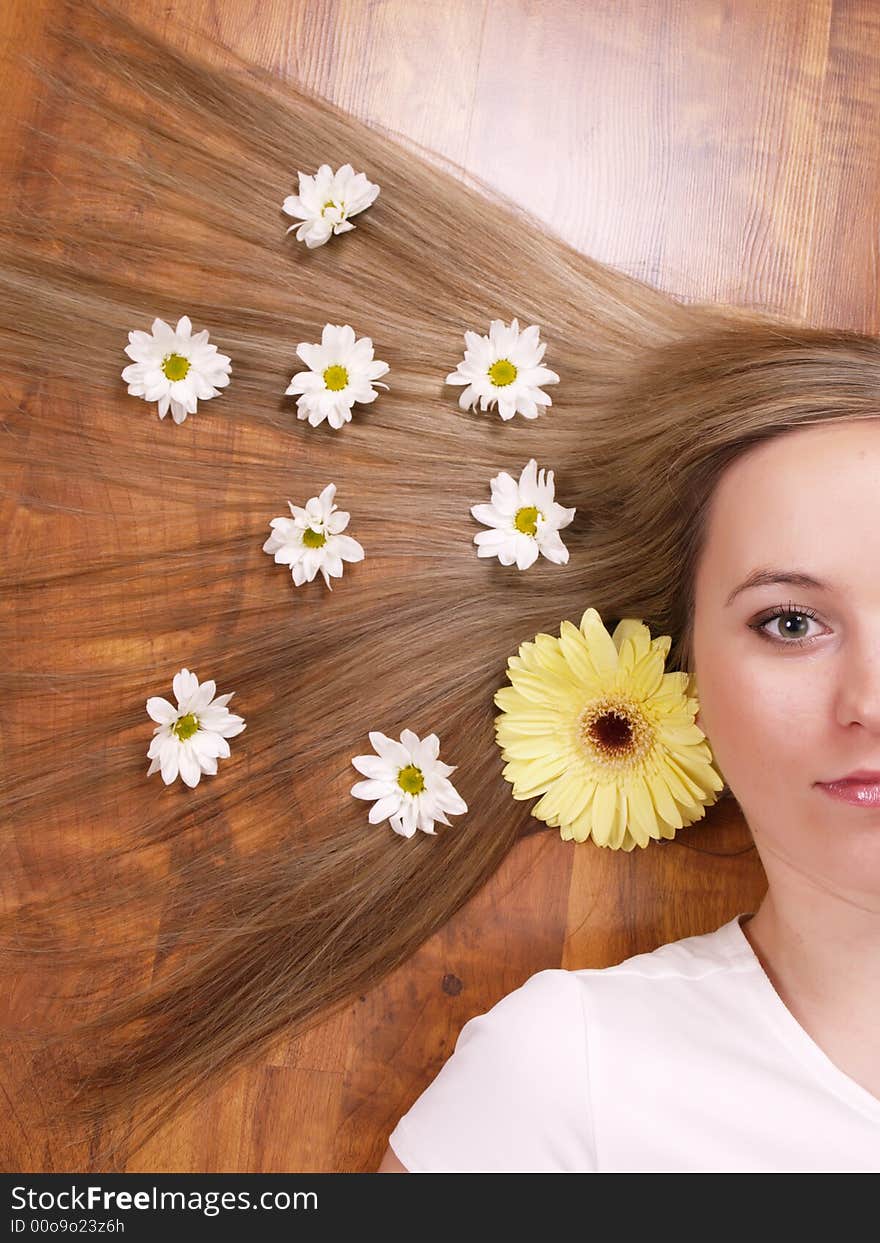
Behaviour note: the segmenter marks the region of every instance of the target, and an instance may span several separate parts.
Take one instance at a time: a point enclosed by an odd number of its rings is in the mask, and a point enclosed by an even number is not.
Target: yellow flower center
[[[410,764],[399,770],[397,778],[398,783],[401,788],[405,792],[415,795],[419,794],[425,790],[425,784],[422,772],[417,766]]]
[[[537,508],[533,506],[519,508],[514,519],[514,525],[519,532],[534,536],[537,530],[537,520],[539,512]]]
[[[489,377],[495,386],[500,387],[506,386],[510,384],[516,379],[517,373],[517,368],[506,358],[495,361],[490,367],[488,371]]]
[[[306,547],[315,548],[323,546],[326,541],[326,536],[324,532],[315,530],[308,526],[303,532],[302,541]]]
[[[344,213],[344,201],[340,201],[337,205],[334,200],[329,200],[323,205],[321,214],[323,216],[328,207],[338,207],[340,211]]]
[[[635,703],[606,696],[589,704],[580,719],[581,737],[592,757],[603,768],[610,771],[628,770],[637,766],[652,749],[655,732]]]
[[[190,361],[185,357],[175,352],[165,356],[163,360],[162,367],[164,373],[167,378],[172,381],[177,381],[185,378],[190,368]]]
[[[343,389],[348,385],[349,379],[347,370],[340,365],[331,365],[324,371],[323,376],[326,388],[332,391],[339,391]]]
[[[172,732],[182,741],[186,740],[196,733],[199,726],[198,718],[193,713],[188,713],[176,721],[172,726]]]

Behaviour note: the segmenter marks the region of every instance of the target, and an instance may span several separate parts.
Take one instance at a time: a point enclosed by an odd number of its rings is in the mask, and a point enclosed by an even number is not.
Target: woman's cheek
[[[791,696],[766,673],[748,662],[725,663],[723,667],[713,667],[702,674],[698,683],[699,711],[695,719],[708,738],[717,764],[737,798],[766,783],[778,792],[779,764],[787,749],[797,747],[797,712],[793,717],[790,708]]]

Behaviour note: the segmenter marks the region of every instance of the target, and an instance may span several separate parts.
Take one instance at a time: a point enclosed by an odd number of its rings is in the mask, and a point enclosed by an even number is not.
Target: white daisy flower
[[[474,518],[493,529],[475,534],[474,542],[478,547],[478,557],[497,557],[502,564],[508,566],[515,563],[520,571],[532,565],[540,553],[556,564],[566,564],[570,556],[557,531],[573,521],[577,509],[561,507],[554,499],[554,471],[537,471],[537,460],[532,458],[523,469],[518,482],[507,472],[502,471],[491,480],[492,503],[473,505],[470,511]]]
[[[147,776],[160,769],[164,783],[169,786],[179,775],[191,789],[199,784],[202,773],[216,775],[218,757],[229,758],[230,750],[227,739],[236,736],[246,728],[243,717],[230,713],[226,705],[235,692],[215,697],[216,683],[212,679],[200,684],[197,675],[183,667],[173,678],[173,692],[178,702],[176,707],[163,697],[155,696],[146,699],[146,709],[150,717],[158,723],[147,753],[152,760]]]
[[[337,509],[333,499],[336,491],[336,483],[330,483],[316,496],[309,499],[304,509],[287,501],[293,517],[276,517],[271,520],[272,533],[263,545],[263,551],[274,555],[276,563],[290,565],[295,586],[312,581],[320,569],[328,588],[332,589],[330,576],[340,577],[343,572],[343,561],[356,562],[364,559],[364,549],[358,541],[350,536],[342,534],[350,519],[350,513]]]
[[[310,250],[326,243],[333,234],[340,234],[356,228],[348,218],[370,207],[380,191],[380,186],[370,182],[363,173],[354,174],[352,166],[346,163],[334,173],[328,164],[322,164],[315,175],[299,173],[299,194],[286,196],[281,207],[285,213],[303,221],[302,225],[291,225],[286,232],[296,229],[296,240],[304,241]]]
[[[396,833],[409,838],[419,829],[435,835],[434,820],[450,825],[445,813],[459,814],[467,811],[467,807],[448,778],[455,768],[439,761],[439,738],[434,732],[421,741],[411,729],[403,729],[398,742],[378,731],[370,731],[369,739],[377,754],[353,756],[352,765],[369,779],[355,783],[350,793],[359,798],[376,800],[368,815],[369,823],[375,824],[387,818]]]
[[[164,419],[170,406],[174,423],[182,423],[188,415],[196,412],[198,399],[205,400],[219,394],[220,389],[228,385],[231,360],[228,356],[218,353],[217,346],[208,343],[209,332],[205,329],[193,337],[191,320],[185,315],[178,320],[176,330],[160,318],[154,318],[150,334],[137,330],[129,332],[129,343],[124,352],[136,361],[122,369],[122,377],[128,384],[128,394],[141,397],[148,402],[157,401],[159,417]]]
[[[351,420],[351,407],[354,402],[371,403],[379,396],[374,385],[387,389],[389,385],[378,382],[378,378],[389,371],[389,364],[375,359],[371,337],[356,338],[354,330],[350,325],[324,324],[321,344],[299,343],[296,352],[310,369],[295,373],[285,394],[300,394],[297,401],[299,419],[306,419],[315,427],[326,418],[333,428],[338,429]]]
[[[546,348],[546,343],[539,343],[539,327],[533,324],[521,332],[515,317],[508,328],[501,320],[491,320],[489,336],[482,336],[469,330],[464,333],[466,348],[464,358],[455,371],[446,376],[446,384],[467,385],[459,398],[460,409],[474,409],[478,400],[483,411],[497,403],[501,419],[508,420],[518,412],[529,418],[536,418],[540,412],[538,406],[552,406],[551,398],[538,386],[558,382],[560,376],[540,364]]]

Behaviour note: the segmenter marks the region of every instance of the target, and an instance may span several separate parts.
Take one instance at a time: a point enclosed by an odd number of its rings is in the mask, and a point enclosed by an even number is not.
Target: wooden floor
[[[809,316],[814,322],[877,331],[878,221],[880,214],[880,6],[870,0],[618,0],[383,0],[120,0],[185,48],[210,53],[213,35],[281,75],[294,76],[366,119],[379,121],[461,162],[520,201],[576,247],[687,298],[752,303]],[[376,1168],[392,1127],[448,1057],[463,1024],[542,967],[606,966],[679,937],[707,931],[760,901],[765,881],[746,828],[727,811],[680,835],[671,848],[626,855],[563,844],[555,830],[524,839],[483,892],[397,973],[332,1020],[299,1039],[278,1042],[262,1060],[153,1138],[128,1168],[141,1171],[364,1171]],[[0,1164],[6,1171],[92,1171],[89,1135],[74,1136],[65,1150],[47,1148],[40,1100],[25,1084],[26,1065],[16,1056],[0,1067],[7,1106],[0,1115]],[[28,152],[15,144],[15,122],[35,116],[34,80],[4,65],[0,130],[3,183],[27,174]],[[66,11],[64,0],[4,0],[0,15],[3,46],[49,58],[45,20]],[[1,497],[4,533],[24,521],[13,477]],[[28,983],[19,981],[0,1004],[21,1009]]]

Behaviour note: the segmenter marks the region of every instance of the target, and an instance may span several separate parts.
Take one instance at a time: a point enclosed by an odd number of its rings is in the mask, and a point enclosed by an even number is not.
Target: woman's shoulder
[[[670,1039],[681,1038],[681,1023],[690,1024],[693,1032],[701,1014],[709,1024],[741,1007],[742,993],[751,987],[756,961],[738,922],[739,915],[714,930],[662,943],[652,950],[634,954],[616,964],[598,968],[582,968],[566,971],[571,986],[578,992],[587,1032],[597,1041],[600,1031],[614,1033],[639,1031],[652,1014],[656,1028],[662,1018],[663,1030]]]
[[[453,1053],[396,1126],[388,1141],[392,1149],[410,1172],[535,1172],[560,1170],[589,1171],[595,1162],[584,1037],[584,1021],[579,989],[573,973],[561,968],[546,968],[535,973],[484,1012],[475,1015],[462,1026]]]
[[[539,1054],[550,1040],[556,1041],[559,1050],[576,1058],[586,1036],[585,1026],[601,1017],[595,1009],[595,1001],[633,994],[652,1004],[665,983],[671,996],[676,996],[676,988],[703,984],[707,993],[715,981],[723,990],[725,973],[752,968],[753,958],[736,917],[712,931],[662,943],[654,949],[632,955],[618,963],[601,967],[566,968],[556,967],[540,969],[503,996],[486,1011],[471,1018],[461,1030],[455,1051],[465,1047],[478,1033],[487,1044],[496,1029],[506,1037],[515,1028],[518,1038],[510,1053],[527,1060]]]
[[[574,968],[569,972],[585,984],[593,979],[618,982],[649,979],[659,980],[679,978],[683,980],[698,980],[733,969],[737,970],[751,966],[752,954],[739,922],[741,913],[712,931],[661,943],[654,949],[633,954],[616,964],[597,968]]]
[[[680,1046],[683,1027],[695,1032],[697,1014],[704,1013],[708,1031],[717,1026],[711,982],[737,961],[736,930],[728,924],[712,933],[668,943],[605,968],[543,968],[462,1026],[452,1055],[392,1132],[389,1143],[406,1168],[414,1172],[451,1171],[592,1171],[597,1169],[595,1089],[596,1067],[605,1067],[622,1050],[645,1061],[646,1040],[656,1063],[663,1063],[664,1041]]]

